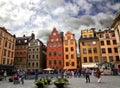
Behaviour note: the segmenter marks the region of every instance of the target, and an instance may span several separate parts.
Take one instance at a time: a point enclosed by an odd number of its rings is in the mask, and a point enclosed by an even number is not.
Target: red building
[[[63,50],[63,33],[62,31],[59,35],[58,32],[55,27],[54,29],[53,27],[53,31],[52,31],[50,36],[49,37],[49,38],[47,42],[47,67],[52,68],[59,69],[63,69],[63,60],[64,57],[63,53],[64,55]]]

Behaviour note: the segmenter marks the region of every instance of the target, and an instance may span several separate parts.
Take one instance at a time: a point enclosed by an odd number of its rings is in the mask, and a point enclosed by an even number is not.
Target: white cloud
[[[59,32],[62,31],[66,32],[69,31],[73,32],[76,36],[76,40],[77,39],[80,37],[80,33],[81,29],[92,28],[90,27],[95,27],[99,29],[103,27],[110,26],[113,19],[112,9],[113,10],[119,10],[120,8],[120,4],[119,3],[112,5],[109,2],[104,8],[106,11],[106,13],[100,12],[93,16],[89,15],[90,12],[91,14],[92,3],[88,3],[88,1],[86,0],[72,0],[75,2],[67,2],[64,0],[1,0],[0,3],[0,26],[4,26],[12,33],[17,35],[18,36],[23,36],[23,34],[30,35],[33,31],[36,35],[36,38],[39,38],[45,42],[47,41],[49,33],[52,31],[53,27],[56,27]],[[100,6],[97,8],[102,9],[104,9]],[[99,1],[97,0],[93,0],[97,2]],[[86,15],[80,15],[84,13]],[[92,2],[92,0],[88,0],[91,2]]]

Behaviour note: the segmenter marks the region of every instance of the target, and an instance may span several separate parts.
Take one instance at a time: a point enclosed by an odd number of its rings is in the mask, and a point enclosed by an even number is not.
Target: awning
[[[5,65],[0,65],[0,68],[3,69],[16,69],[15,66],[11,66]]]
[[[96,63],[84,63],[83,62],[82,67],[83,67],[87,68],[85,67],[94,68],[98,67]]]

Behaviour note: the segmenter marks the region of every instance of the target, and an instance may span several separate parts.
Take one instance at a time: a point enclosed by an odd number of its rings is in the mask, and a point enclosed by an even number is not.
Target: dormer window
[[[56,35],[55,31],[53,34],[54,35]]]
[[[55,39],[51,39],[51,42],[55,41],[53,40]]]
[[[24,40],[25,43],[27,43],[27,40]]]

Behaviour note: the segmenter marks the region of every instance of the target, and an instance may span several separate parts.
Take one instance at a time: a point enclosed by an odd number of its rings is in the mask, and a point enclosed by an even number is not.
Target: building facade
[[[97,64],[101,61],[100,57],[101,59],[101,55],[100,48],[99,39],[97,38],[93,27],[92,29],[88,30],[82,30],[81,32],[81,36],[79,40],[79,45],[80,55],[82,66],[83,67],[89,67],[93,68],[97,66]]]
[[[15,53],[15,62],[14,63],[17,69],[26,71],[28,69],[26,69],[28,57],[28,44],[31,40],[35,38],[35,35],[33,34],[30,35],[32,36],[27,36],[23,35],[23,37],[17,37],[16,40]]]
[[[43,68],[44,69],[45,68],[46,60],[46,52],[45,54],[46,50],[46,46],[38,39],[34,39],[29,42],[28,51],[28,56],[27,67],[27,71],[30,72],[31,71],[35,72],[38,71],[36,72],[41,72]]]
[[[76,69],[77,67],[77,52],[76,47],[77,49],[76,41],[74,36],[75,35],[70,32],[67,32],[64,37],[64,43],[63,41],[64,49],[64,69],[69,69],[67,70],[72,69]]]
[[[114,27],[116,37],[117,45],[119,57],[119,61],[116,62],[116,67],[119,68],[120,68],[120,11],[116,16],[113,22],[112,27],[113,29]]]
[[[3,68],[1,67],[6,68],[10,68],[6,66],[13,66],[14,64],[14,60],[15,48],[16,40],[15,35],[10,34],[4,27],[0,27],[0,68]]]
[[[49,35],[49,38],[47,42],[47,63],[46,63],[48,68],[61,69],[63,69],[63,63],[64,65],[63,58],[64,58],[63,53],[64,55],[63,50],[63,38],[62,40],[63,36],[63,33],[59,34],[57,30],[55,29],[57,28],[53,28],[53,32],[52,30],[50,37]]]
[[[109,62],[115,65],[115,67],[117,67],[116,64],[117,61],[119,61],[119,57],[118,53],[117,44],[116,38],[114,30],[112,30],[108,28],[107,28],[103,31],[101,31],[97,32],[97,37],[98,37],[100,41],[101,53],[102,54],[101,61],[102,63],[107,62]]]

